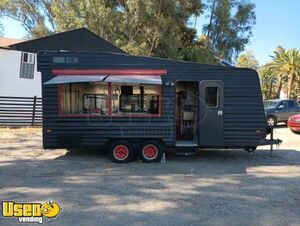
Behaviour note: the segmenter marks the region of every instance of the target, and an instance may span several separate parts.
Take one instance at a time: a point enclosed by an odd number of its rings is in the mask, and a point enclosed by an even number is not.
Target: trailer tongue
[[[266,139],[262,140],[260,144],[261,146],[266,145],[270,145],[270,156],[272,156],[273,152],[273,145],[280,145],[282,142],[282,140],[278,139],[274,139],[274,127],[268,126],[267,130],[269,130],[270,138],[271,139]]]

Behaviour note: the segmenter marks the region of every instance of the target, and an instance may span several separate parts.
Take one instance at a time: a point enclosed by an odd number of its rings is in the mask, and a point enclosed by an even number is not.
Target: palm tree
[[[274,94],[273,87],[277,80],[277,74],[273,71],[275,70],[269,69],[268,64],[259,68],[259,74],[261,83],[261,87],[264,99],[270,99],[274,98]],[[276,91],[276,95],[277,97],[277,93]]]
[[[292,91],[295,79],[299,77],[300,75],[300,55],[299,51],[295,49],[291,49],[287,51],[283,48],[282,47],[278,47],[274,52],[274,56],[270,57],[274,60],[270,63],[266,65],[271,69],[269,70],[275,71],[278,75],[278,79],[279,83],[278,84],[277,97],[279,96],[282,86],[285,80],[288,80],[287,88],[288,92],[287,94],[287,98],[291,98]]]
[[[285,49],[279,46],[274,52],[274,56],[269,56],[273,59],[272,60],[270,63],[266,64],[266,67],[269,72],[270,73],[274,75],[273,78],[274,80],[272,81],[277,81],[277,87],[276,94],[276,98],[279,98],[282,87],[283,84],[287,77],[286,72],[283,68],[282,65],[284,61],[286,53]]]
[[[285,68],[288,74],[288,92],[287,97],[290,98],[291,98],[292,89],[293,89],[294,82],[300,75],[300,53],[299,51],[295,49],[292,49],[287,52],[286,57]]]
[[[296,85],[297,87],[295,91],[295,95],[298,102],[299,104],[300,102],[300,76],[299,74],[296,78],[297,82],[296,80]]]

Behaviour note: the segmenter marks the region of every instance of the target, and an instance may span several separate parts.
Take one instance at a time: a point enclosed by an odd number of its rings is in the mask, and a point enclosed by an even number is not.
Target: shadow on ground
[[[21,146],[17,142],[13,141],[0,149],[0,197],[4,200],[10,200],[28,202],[54,200],[61,205],[62,211],[56,219],[45,219],[45,225],[175,225],[295,225],[300,222],[300,199],[299,195],[300,187],[300,152],[295,149],[282,149],[274,151],[274,157],[270,157],[268,149],[256,151],[253,155],[241,150],[207,150],[199,152],[196,156],[177,156],[167,152],[167,163],[160,163],[146,164],[136,160],[128,164],[115,164],[110,161],[106,152],[101,152],[97,150],[80,150],[68,152],[62,151],[42,151],[40,143],[25,143]],[[17,220],[0,218],[0,225],[16,225]]]

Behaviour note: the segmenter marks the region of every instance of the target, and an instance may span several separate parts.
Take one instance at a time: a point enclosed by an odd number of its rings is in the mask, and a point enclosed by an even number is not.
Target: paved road
[[[300,225],[300,135],[295,135],[285,128],[280,128],[275,130],[275,136],[284,140],[279,150],[275,151],[274,157],[270,157],[267,149],[263,148],[251,155],[246,152],[239,150],[217,151],[205,151],[196,156],[182,157],[167,155],[167,163],[145,164],[137,161],[127,164],[115,164],[110,162],[105,154],[100,154],[94,151],[84,152],[68,152],[61,150],[43,151],[41,147],[41,137],[40,130],[0,130],[0,196],[2,200],[13,200],[19,202],[42,202],[50,199],[58,202],[63,209],[56,219],[44,219],[44,225],[222,225]],[[16,218],[6,218],[0,217],[0,225],[19,225]]]

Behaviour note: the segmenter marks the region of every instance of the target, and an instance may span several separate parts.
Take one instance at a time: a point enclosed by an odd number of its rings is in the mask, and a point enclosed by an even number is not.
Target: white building
[[[34,53],[24,52],[10,49],[3,45],[5,39],[0,39],[0,44],[2,43],[2,46],[0,45],[0,96],[25,97],[35,97],[33,96],[41,97],[41,79],[40,72],[37,72],[36,54]]]
[[[69,51],[102,51],[107,52],[126,53],[109,42],[98,36],[85,28],[81,28],[65,32],[55,34],[41,38],[26,41],[6,38],[0,38],[0,96],[21,97],[35,97],[33,96],[41,97],[41,77],[39,72],[37,72],[37,64],[36,53],[43,50],[54,51],[58,51],[62,50]]]

